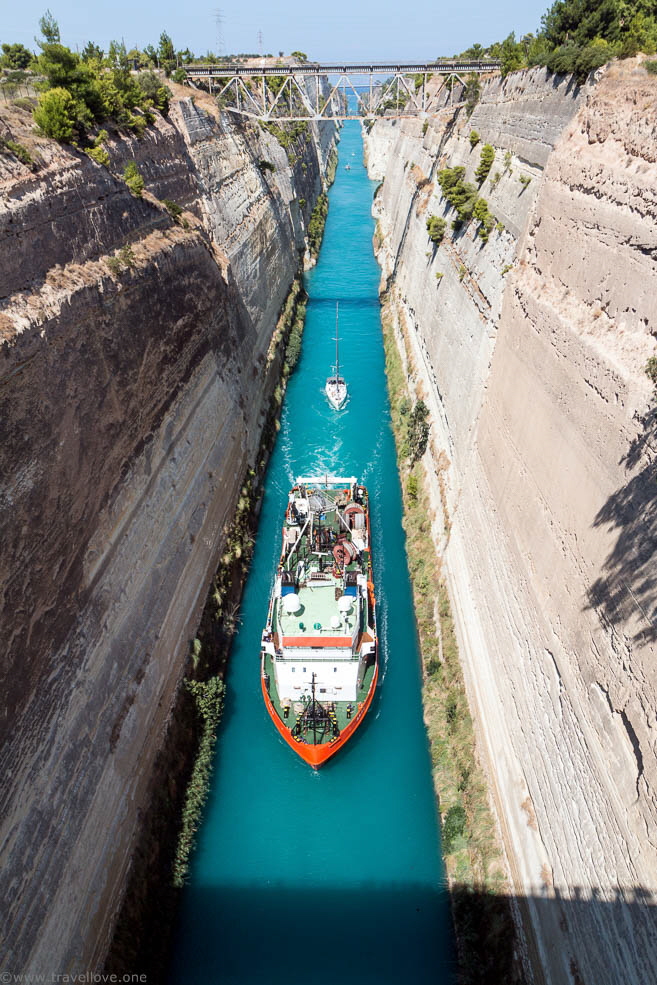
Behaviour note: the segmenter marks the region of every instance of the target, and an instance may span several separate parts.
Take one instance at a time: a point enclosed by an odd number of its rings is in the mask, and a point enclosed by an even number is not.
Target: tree
[[[291,52],[291,57],[296,59],[302,62],[307,62],[308,58],[307,54],[298,50]]]
[[[33,114],[37,125],[45,135],[62,142],[69,141],[73,133],[76,122],[76,102],[66,89],[59,87],[49,89],[39,97],[39,102]]]
[[[149,45],[144,48],[144,53],[147,58],[153,66],[159,66],[159,56],[158,51],[153,45]]]
[[[479,78],[475,73],[470,73],[466,83],[464,94],[466,105],[466,110],[468,117],[472,113],[480,97],[481,89]]]
[[[411,412],[407,426],[407,439],[411,462],[412,465],[423,456],[427,446],[430,426],[426,419],[430,412],[424,403],[420,398]]]
[[[83,49],[81,55],[81,59],[86,63],[93,61],[102,62],[104,56],[104,52],[102,48],[93,42],[88,42]]]
[[[439,245],[443,239],[446,227],[446,219],[432,215],[426,220],[426,226],[429,237],[434,244]]]
[[[134,160],[126,165],[123,175],[125,181],[131,193],[136,197],[141,197],[144,187],[144,180],[141,175]]]
[[[480,184],[482,184],[488,176],[495,158],[495,151],[492,145],[488,144],[484,144],[481,151],[480,162],[475,172],[475,177]]]
[[[61,40],[60,35],[60,30],[57,22],[48,8],[45,13],[39,20],[39,28],[43,37],[43,41],[36,40],[40,47],[43,47],[43,44],[59,44]]]
[[[175,51],[172,39],[166,32],[162,32],[159,42],[158,53],[159,66],[163,69],[168,77],[176,67],[176,60]]]
[[[502,42],[501,61],[501,72],[504,77],[509,73],[525,66],[526,62],[524,45],[515,41],[515,33],[511,32],[507,38]]]
[[[3,43],[2,46],[3,55],[0,59],[0,63],[3,67],[14,70],[22,70],[27,68],[34,58],[33,53],[20,43],[11,44]]]

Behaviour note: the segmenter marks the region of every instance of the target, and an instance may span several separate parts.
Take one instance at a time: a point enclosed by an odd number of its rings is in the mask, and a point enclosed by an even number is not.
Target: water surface
[[[306,278],[309,301],[301,360],[287,390],[280,431],[269,467],[255,553],[244,596],[240,628],[231,657],[225,713],[220,730],[213,784],[179,919],[172,982],[220,985],[281,985],[304,979],[311,985],[450,985],[452,952],[428,746],[422,718],[419,659],[400,517],[401,502],[386,390],[378,297],[379,270],[372,251],[373,220],[370,213],[374,186],[363,167],[360,124],[347,121],[341,133],[340,156],[319,263]],[[280,548],[282,518],[290,486],[298,474],[328,473],[356,476],[370,488],[381,671],[377,693],[368,717],[350,742],[318,772],[313,772],[280,738],[263,705],[259,676],[259,645]],[[334,362],[335,301],[340,303],[340,364],[351,394],[345,408],[336,414],[327,403],[322,388]]]

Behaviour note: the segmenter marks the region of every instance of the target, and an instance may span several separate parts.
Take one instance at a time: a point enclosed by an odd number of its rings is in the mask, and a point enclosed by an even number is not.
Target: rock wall
[[[1,683],[4,695],[0,840],[3,846],[0,890],[4,903],[2,966],[13,973],[79,974],[101,966],[110,939],[150,775],[246,468],[253,461],[275,380],[270,343],[277,316],[303,256],[306,226],[336,134],[329,124],[296,138],[294,166],[276,138],[252,125],[241,128],[220,118],[209,96],[180,99],[139,141],[116,135],[107,143],[110,169],[94,164],[86,154],[32,136],[30,115],[18,109],[2,116],[12,138],[26,143],[40,165],[34,172],[9,156],[0,156],[0,587]],[[143,198],[132,197],[122,177],[124,165],[133,158],[147,183]],[[175,223],[162,200],[175,202],[185,211]]]
[[[657,980],[655,827],[657,804],[654,554],[655,538],[654,421],[644,363],[655,351],[657,324],[651,300],[657,288],[657,85],[636,60],[610,67],[584,88],[535,70],[487,83],[472,116],[447,106],[423,131],[420,121],[376,123],[367,141],[371,173],[386,179],[375,201],[380,259],[394,317],[407,334],[415,368],[412,384],[431,409],[433,435],[426,462],[438,515],[434,532],[450,587],[467,684],[508,855],[513,888],[531,922],[539,956],[534,978],[552,983],[640,983]],[[486,245],[478,238],[476,220],[434,249],[424,227],[428,214],[453,216],[435,181],[439,168],[463,163],[472,181],[484,141],[495,146],[496,160],[480,191],[499,223]],[[479,132],[482,142],[471,149],[470,130]]]

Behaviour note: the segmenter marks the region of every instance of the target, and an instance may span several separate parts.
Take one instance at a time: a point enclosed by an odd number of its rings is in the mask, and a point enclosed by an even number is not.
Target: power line
[[[216,33],[216,39],[217,55],[222,56],[224,52],[224,48],[223,25],[224,21],[223,14],[221,9],[215,9],[214,14]]]

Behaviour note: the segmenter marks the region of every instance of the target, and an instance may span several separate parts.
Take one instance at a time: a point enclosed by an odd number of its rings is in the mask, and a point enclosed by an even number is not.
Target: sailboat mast
[[[339,360],[338,337],[338,320],[339,302],[336,302],[336,382],[339,377]]]

